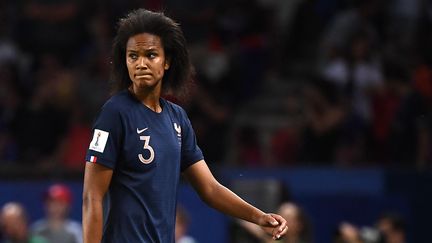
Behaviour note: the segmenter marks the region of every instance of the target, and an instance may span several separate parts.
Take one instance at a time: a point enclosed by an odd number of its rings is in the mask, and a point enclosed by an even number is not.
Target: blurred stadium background
[[[197,73],[195,82],[187,99],[177,100],[188,112],[207,161],[220,181],[263,209],[276,210],[281,201],[293,201],[303,207],[311,222],[314,242],[321,243],[334,242],[340,222],[349,222],[359,227],[373,227],[382,213],[391,212],[401,215],[406,223],[407,242],[430,242],[430,227],[432,196],[431,152],[432,148],[432,2],[428,0],[171,0],[41,0],[9,1],[0,1],[0,206],[9,201],[18,201],[25,204],[32,222],[43,216],[42,193],[51,183],[62,182],[73,188],[74,200],[71,215],[75,220],[81,220],[81,199],[84,155],[89,143],[92,120],[109,94],[110,47],[116,20],[130,10],[139,7],[160,10],[180,22],[186,36]],[[180,189],[179,200],[189,212],[191,220],[189,233],[200,242],[212,243],[231,242],[248,242],[236,223],[204,205],[184,182]]]

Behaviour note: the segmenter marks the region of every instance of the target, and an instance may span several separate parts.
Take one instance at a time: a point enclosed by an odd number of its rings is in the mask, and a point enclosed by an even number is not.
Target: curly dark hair
[[[132,82],[129,77],[127,67],[125,62],[126,58],[126,44],[130,37],[142,33],[149,33],[160,37],[166,58],[170,60],[170,67],[164,74],[162,89],[163,94],[169,91],[176,95],[185,95],[187,84],[191,81],[193,74],[193,67],[190,60],[185,38],[179,24],[170,18],[166,16],[161,12],[154,12],[144,9],[138,9],[130,12],[126,17],[119,20],[118,25],[117,33],[114,39],[113,45],[112,64],[112,78],[113,84],[112,91],[114,93],[129,87]]]

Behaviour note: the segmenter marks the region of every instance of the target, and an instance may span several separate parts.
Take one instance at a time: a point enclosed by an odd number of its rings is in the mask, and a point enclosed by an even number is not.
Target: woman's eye
[[[158,55],[155,53],[149,53],[148,56],[151,60],[152,59],[156,57]]]
[[[129,54],[129,58],[130,58],[134,60],[136,60],[138,56],[135,54]]]

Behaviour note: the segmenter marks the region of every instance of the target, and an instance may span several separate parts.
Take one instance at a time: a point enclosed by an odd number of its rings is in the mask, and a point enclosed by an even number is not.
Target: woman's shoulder
[[[166,99],[162,99],[162,103],[163,102],[165,107],[170,110],[174,113],[181,116],[186,116],[186,111],[179,105],[173,102]]]
[[[166,106],[172,109],[179,110],[183,110],[183,108],[179,105],[165,98],[162,98],[162,102],[164,102]]]
[[[125,109],[128,109],[133,101],[127,91],[120,91],[112,96],[106,101],[102,107],[103,110],[108,110],[115,111],[119,112]]]

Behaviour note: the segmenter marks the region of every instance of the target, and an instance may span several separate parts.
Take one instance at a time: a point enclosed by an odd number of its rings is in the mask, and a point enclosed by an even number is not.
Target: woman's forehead
[[[148,33],[141,33],[130,37],[127,42],[126,47],[127,49],[132,48],[162,48],[162,45],[160,37],[156,35]]]

